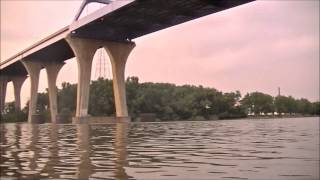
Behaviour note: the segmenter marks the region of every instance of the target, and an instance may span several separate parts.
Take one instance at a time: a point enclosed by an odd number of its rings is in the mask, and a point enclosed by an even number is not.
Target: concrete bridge
[[[240,5],[253,1],[254,0],[130,0],[126,1],[112,1],[113,10],[106,6],[83,18],[75,21],[68,26],[63,28],[6,60],[1,62],[0,66],[1,78],[0,77],[1,112],[3,112],[5,100],[7,83],[12,81],[14,87],[15,107],[20,110],[20,93],[23,82],[29,75],[31,83],[28,120],[29,123],[35,123],[37,118],[36,111],[38,86],[40,70],[45,68],[47,73],[51,116],[51,120],[54,124],[58,113],[57,102],[57,93],[56,82],[57,76],[65,61],[76,56],[78,67],[78,79],[76,113],[73,119],[74,123],[86,121],[88,114],[89,88],[90,82],[92,60],[97,49],[104,48],[108,54],[112,63],[113,84],[116,112],[116,117],[128,117],[125,87],[125,67],[128,56],[135,46],[135,44],[132,40],[151,33],[195,19]]]

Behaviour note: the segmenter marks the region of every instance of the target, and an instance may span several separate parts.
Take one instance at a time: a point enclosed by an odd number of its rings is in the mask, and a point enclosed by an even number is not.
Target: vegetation
[[[28,110],[29,109],[25,108],[22,110],[16,110],[15,108],[15,104],[14,102],[10,102],[5,104],[4,111],[5,112],[1,113],[1,122],[23,122],[27,120],[27,116]]]
[[[284,96],[279,96],[273,97],[267,94],[265,94],[258,92],[253,92],[255,93],[250,93],[246,94],[244,98],[240,101],[242,106],[245,108],[247,113],[250,114],[260,115],[263,114],[276,114],[281,115],[285,114],[294,115],[298,114],[301,115],[319,115],[320,113],[320,103],[318,102],[311,103],[307,99],[301,98],[303,99],[294,99],[293,97],[289,96],[288,97]]]
[[[247,115],[261,116],[262,115],[320,115],[320,102],[311,103],[306,99],[294,99],[293,97],[279,96],[275,97],[259,92],[248,93],[242,99],[239,91],[227,93],[224,93],[213,88],[207,88],[200,86],[192,86],[188,85],[178,86],[166,83],[139,83],[138,77],[130,77],[126,80],[127,102],[130,116],[134,119],[139,117],[143,114],[154,114],[156,118],[163,120],[194,120],[240,118],[247,117]],[[115,111],[113,93],[112,80],[101,78],[92,82],[90,86],[89,113],[93,116],[113,116]],[[74,115],[76,108],[76,99],[77,85],[64,82],[61,89],[58,90],[58,106],[60,114],[65,114]],[[27,119],[28,105],[21,111],[14,110],[14,103],[8,103],[1,118],[2,120]],[[50,118],[49,109],[48,92],[43,93],[39,93],[37,111],[48,119]]]

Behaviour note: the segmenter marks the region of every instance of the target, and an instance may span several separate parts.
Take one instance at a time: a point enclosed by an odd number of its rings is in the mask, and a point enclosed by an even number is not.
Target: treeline
[[[134,120],[145,114],[153,114],[157,119],[164,120],[195,120],[216,119],[243,118],[249,115],[261,116],[264,115],[320,115],[320,103],[316,102],[312,103],[306,99],[296,99],[292,97],[281,96],[273,97],[267,94],[256,92],[246,94],[243,99],[239,91],[227,93],[224,93],[213,88],[207,88],[200,86],[192,86],[188,85],[178,86],[166,83],[139,83],[138,77],[129,77],[126,81],[127,102],[128,106],[129,114]],[[114,104],[112,80],[101,78],[95,81],[92,81],[90,87],[89,114],[93,116],[114,116],[115,108]],[[75,114],[76,106],[76,97],[77,85],[64,82],[61,89],[58,90],[58,102],[59,114],[64,114],[72,116]],[[39,93],[37,111],[49,119],[49,107],[48,92],[43,93]],[[13,103],[8,103],[2,116],[6,119],[14,118],[15,113]],[[19,114],[18,118],[27,117],[23,113],[27,114],[28,105]]]
[[[300,99],[296,99],[290,96],[279,96],[273,97],[267,94],[262,93],[258,92],[252,92],[254,93],[249,93],[244,96],[240,102],[241,104],[248,114],[257,115],[263,115],[272,114],[285,115],[283,114],[293,115],[297,114],[302,115],[319,115],[320,109],[320,103],[316,102],[312,103],[306,99],[302,98]]]

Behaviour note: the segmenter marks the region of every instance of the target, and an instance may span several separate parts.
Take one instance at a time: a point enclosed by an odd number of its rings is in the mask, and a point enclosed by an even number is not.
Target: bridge
[[[116,111],[116,117],[124,118],[128,117],[125,87],[125,67],[127,59],[130,53],[136,45],[133,40],[142,36],[189,21],[253,1],[254,0],[129,0],[125,1],[109,1],[113,7],[112,11],[107,5],[91,14],[80,19],[78,14],[74,22],[58,31],[25,49],[12,57],[0,63],[0,73],[1,71],[0,86],[1,112],[3,112],[5,100],[7,83],[12,81],[14,88],[15,105],[16,109],[21,109],[20,104],[20,95],[22,84],[29,75],[31,84],[28,118],[28,123],[35,123],[38,121],[36,109],[40,69],[45,68],[47,73],[51,119],[53,123],[57,122],[56,116],[58,115],[56,82],[57,76],[65,61],[71,58],[75,57],[78,65],[78,79],[76,113],[73,122],[76,123],[86,122],[88,114],[89,89],[91,74],[91,69],[93,57],[97,49],[104,48],[109,55],[112,67],[113,81],[113,87]],[[107,1],[105,0],[94,0],[97,1]]]

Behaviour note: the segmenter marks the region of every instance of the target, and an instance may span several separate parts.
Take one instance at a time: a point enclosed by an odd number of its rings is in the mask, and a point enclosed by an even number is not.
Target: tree
[[[256,114],[254,115],[258,115],[262,113],[273,113],[274,111],[273,97],[267,94],[266,94],[259,92],[252,92],[254,93],[249,93],[245,95],[245,96],[241,101],[242,106],[245,108],[248,113],[250,112]]]
[[[294,113],[320,115],[320,106],[319,102],[312,103],[305,99],[294,99],[293,97],[279,96],[274,98],[270,95],[259,92],[248,93],[241,99],[240,91],[224,93],[213,88],[208,88],[201,86],[186,85],[178,86],[174,84],[164,83],[140,83],[138,77],[128,77],[126,81],[126,91],[129,116],[136,118],[145,113],[154,113],[157,118],[168,121],[173,120],[204,119],[217,118],[221,119],[246,117],[248,112],[253,112],[257,115],[269,113],[276,111],[280,113]],[[88,112],[93,116],[111,116],[115,114],[115,110],[112,80],[100,78],[91,82],[90,86],[89,107]],[[77,84],[72,84],[64,82],[61,89],[58,89],[58,103],[59,113],[66,115],[74,115],[76,110]],[[38,98],[37,111],[48,119],[50,118],[48,92],[38,93]],[[6,112],[10,112],[5,115],[7,119],[27,119],[28,105],[23,109],[24,117],[22,114],[14,113],[14,103],[6,104]]]
[[[76,100],[77,86],[76,84],[72,84],[65,82],[63,82],[62,85],[62,89],[59,89],[58,92],[58,108],[59,112],[64,111],[68,111],[72,113],[73,114],[75,114],[76,108]]]
[[[42,113],[48,111],[49,111],[49,102],[48,91],[43,93],[38,93],[37,104],[37,112]]]
[[[318,115],[319,117],[320,113],[320,102],[319,101],[317,102],[312,103],[311,110],[312,108],[311,113],[313,115]]]
[[[302,98],[303,99],[296,100],[296,112],[302,114],[312,114],[312,103],[310,102],[306,99]]]
[[[287,97],[283,96],[278,96],[276,97],[275,98],[275,103],[274,101],[275,107],[275,111],[276,109],[277,113],[281,114],[282,113],[286,113],[288,112],[287,101]]]
[[[16,109],[15,108],[15,102],[13,101],[14,102],[9,102],[5,104],[4,109],[5,110],[1,113],[1,117],[0,118],[1,122],[22,122],[27,121],[27,112],[29,111],[23,111]]]
[[[298,109],[298,104],[296,100],[291,96],[288,97],[284,96],[277,96],[275,99],[275,108],[278,113],[288,113],[290,114],[299,112]]]
[[[114,100],[113,95],[113,90],[112,81],[107,79],[100,78],[96,81],[92,81],[90,88],[89,109],[89,114],[93,115],[94,116],[110,116],[114,114],[115,112]]]

